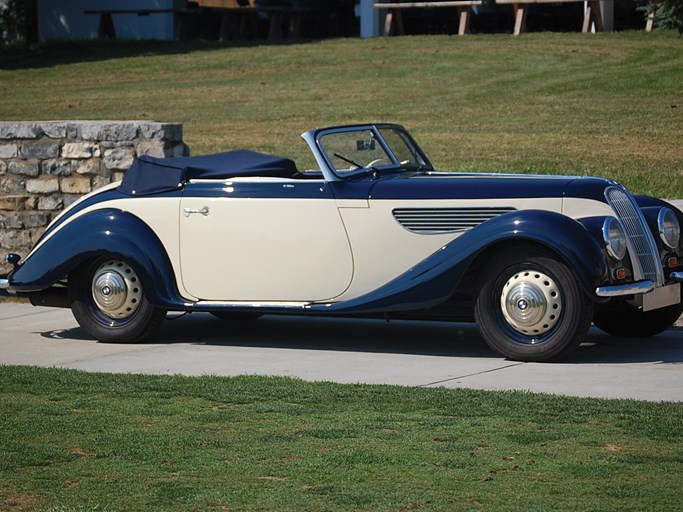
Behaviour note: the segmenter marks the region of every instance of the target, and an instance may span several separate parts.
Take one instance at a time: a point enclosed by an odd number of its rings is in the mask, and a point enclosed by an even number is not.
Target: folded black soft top
[[[226,179],[235,177],[254,176],[291,178],[297,174],[296,164],[290,159],[242,149],[234,151],[193,157],[160,158],[141,156],[135,159],[131,167],[126,173],[118,191],[128,195],[148,195],[178,189],[191,179]]]

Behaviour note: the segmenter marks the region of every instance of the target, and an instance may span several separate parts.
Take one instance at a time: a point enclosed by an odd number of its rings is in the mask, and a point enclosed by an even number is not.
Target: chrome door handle
[[[208,216],[209,214],[209,209],[206,205],[204,207],[200,209],[184,208],[184,213],[185,217],[189,217],[191,213],[192,214],[200,214],[204,216]]]

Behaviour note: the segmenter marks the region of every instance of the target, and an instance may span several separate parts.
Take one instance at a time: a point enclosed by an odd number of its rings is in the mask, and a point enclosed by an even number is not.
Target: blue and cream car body
[[[300,172],[291,160],[244,150],[207,156],[162,159],[139,157],[123,180],[85,196],[55,219],[27,257],[8,256],[16,266],[0,286],[31,298],[34,304],[70,306],[81,326],[100,341],[133,342],[148,336],[169,311],[210,311],[220,318],[245,318],[265,314],[334,315],[476,321],[488,345],[508,357],[525,360],[557,360],[578,345],[592,321],[609,333],[650,336],[672,326],[682,311],[680,283],[683,279],[683,248],[679,237],[683,213],[659,199],[632,195],[616,182],[601,178],[437,172],[411,136],[399,125],[375,124],[318,129],[303,134],[319,169]]]

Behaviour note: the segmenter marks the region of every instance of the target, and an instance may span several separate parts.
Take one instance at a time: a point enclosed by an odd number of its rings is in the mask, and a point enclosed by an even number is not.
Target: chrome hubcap
[[[92,283],[92,297],[98,308],[106,315],[114,319],[124,319],[134,314],[137,310],[140,304],[142,296],[142,290],[137,276],[131,267],[121,261],[111,260],[102,264],[95,272]]]
[[[558,322],[562,306],[561,295],[558,287],[552,278],[540,272],[531,270],[525,270],[514,274],[509,278],[503,288],[500,300],[502,312],[507,323],[518,332],[531,336],[536,336],[544,334],[551,330]]]

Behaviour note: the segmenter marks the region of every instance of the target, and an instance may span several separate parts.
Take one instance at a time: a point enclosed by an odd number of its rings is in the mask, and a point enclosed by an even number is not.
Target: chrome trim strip
[[[676,282],[683,283],[683,272],[673,272],[669,275],[670,279],[671,279]]]
[[[7,279],[0,279],[0,289],[8,289],[9,287],[9,280]]]
[[[655,282],[648,280],[647,280],[621,285],[606,286],[598,287],[595,292],[598,297],[614,297],[627,295],[642,294],[652,291],[655,287]]]
[[[238,301],[228,302],[230,301],[201,301],[201,300],[191,304],[196,308],[200,308],[205,306],[216,307],[221,307],[260,308],[279,308],[302,309],[310,306],[311,302],[260,302]]]

